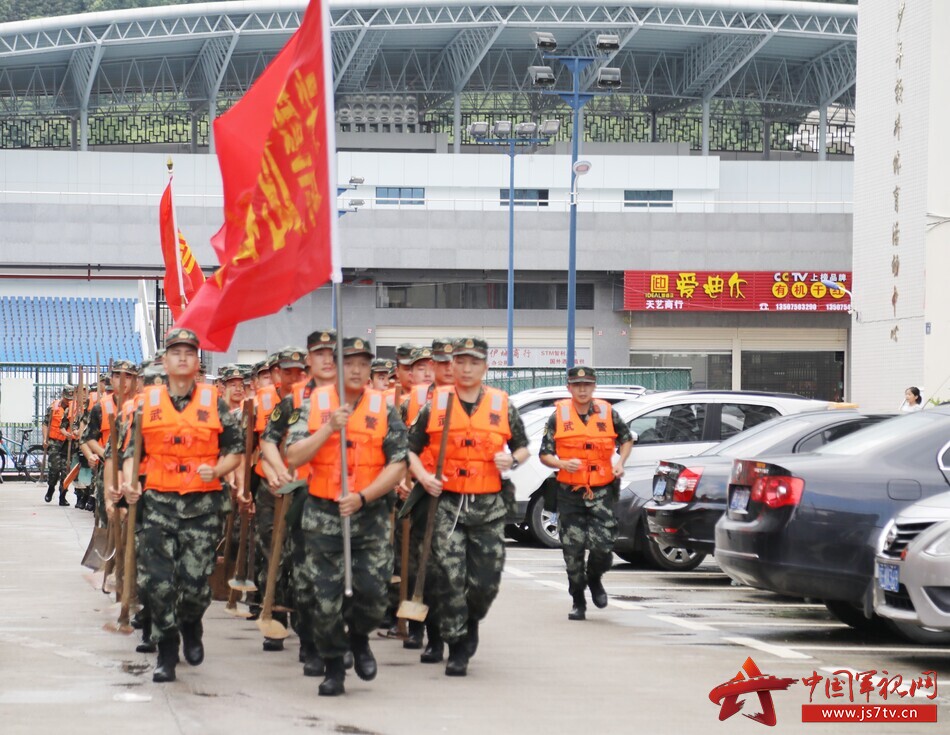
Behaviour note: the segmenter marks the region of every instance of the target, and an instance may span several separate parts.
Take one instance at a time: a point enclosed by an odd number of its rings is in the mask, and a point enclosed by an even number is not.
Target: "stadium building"
[[[367,335],[385,356],[400,342],[478,332],[492,343],[494,364],[506,364],[509,246],[515,275],[512,361],[517,366],[548,367],[565,364],[573,137],[589,170],[577,179],[576,360],[600,366],[689,367],[694,387],[781,390],[822,398],[849,398],[856,322],[851,310],[855,188],[854,139],[858,35],[858,7],[830,3],[713,0],[468,2],[331,0],[340,201],[344,280],[344,331]],[[0,24],[0,298],[4,311],[0,363],[93,363],[118,349],[150,353],[168,325],[158,233],[158,204],[172,156],[178,223],[207,274],[217,265],[208,240],[221,225],[222,194],[212,130],[213,119],[237,100],[300,24],[305,0],[264,0],[169,6]],[[251,361],[331,321],[329,288],[307,295],[278,314],[240,326],[229,354],[210,354],[211,364]],[[580,92],[591,95],[576,130],[570,109],[554,91],[569,92],[574,80],[565,56],[591,59],[576,79]],[[28,325],[44,323],[42,314],[54,316],[59,339],[37,340]],[[509,156],[493,133],[533,140]],[[509,236],[509,187],[515,192],[513,236]]]

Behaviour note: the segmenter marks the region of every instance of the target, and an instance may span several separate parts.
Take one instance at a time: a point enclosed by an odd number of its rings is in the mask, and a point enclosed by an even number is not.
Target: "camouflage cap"
[[[266,358],[265,363],[266,369],[271,370],[278,367],[279,355],[280,355],[279,351],[271,354]]]
[[[396,360],[399,365],[406,366],[411,365],[411,359],[412,352],[416,349],[415,345],[408,343],[405,343],[398,345],[395,352],[396,356]]]
[[[477,337],[465,337],[454,340],[452,356],[457,357],[467,355],[475,357],[482,360],[487,360],[488,352],[488,344],[484,339]]]
[[[166,352],[165,348],[161,348],[156,350],[154,357],[155,361],[161,360],[164,356]]]
[[[101,372],[98,376],[98,381],[106,381],[111,380],[110,375],[109,373],[105,372]]]
[[[293,368],[306,369],[306,352],[303,348],[297,347],[287,347],[280,351],[278,363],[279,367],[287,369]]]
[[[138,366],[129,360],[114,360],[112,363],[111,370],[112,374],[119,373],[123,373],[131,375],[138,375]]]
[[[432,359],[437,362],[449,362],[452,358],[454,347],[454,341],[450,338],[437,338],[433,340],[431,348],[432,354]]]
[[[393,372],[395,368],[395,362],[390,359],[381,359],[377,358],[372,361],[371,368],[371,373],[386,373],[388,374]]]
[[[374,355],[371,343],[367,340],[355,337],[345,337],[342,342],[343,356],[346,357],[358,355],[366,355],[373,359]]]
[[[576,366],[569,369],[567,373],[567,384],[580,383],[596,383],[597,379],[595,369],[587,366]]]
[[[262,360],[254,365],[251,370],[253,375],[256,375],[263,371],[267,370],[267,364],[266,360]]]
[[[433,356],[431,348],[427,347],[418,347],[413,350],[409,359],[409,364],[412,365],[423,360],[432,360]]]
[[[67,398],[73,398],[75,395],[75,387],[68,384],[63,386],[62,391],[62,397]]]
[[[234,364],[228,364],[221,369],[219,377],[226,382],[232,380],[238,379],[243,381],[243,373],[240,367]]]
[[[307,347],[308,351],[314,351],[324,349],[334,349],[337,341],[337,332],[333,329],[323,329],[312,332],[307,339]]]
[[[183,344],[199,349],[199,339],[196,333],[188,329],[172,327],[165,336],[165,350],[173,346]]]

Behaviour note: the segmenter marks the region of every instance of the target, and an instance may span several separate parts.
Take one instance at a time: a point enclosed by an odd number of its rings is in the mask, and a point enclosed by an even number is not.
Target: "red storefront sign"
[[[637,311],[679,311],[702,312],[730,311],[809,312],[849,312],[851,298],[844,288],[850,290],[851,272],[740,271],[724,270],[720,271],[624,271],[624,310]],[[822,281],[838,283],[841,289],[829,289]]]

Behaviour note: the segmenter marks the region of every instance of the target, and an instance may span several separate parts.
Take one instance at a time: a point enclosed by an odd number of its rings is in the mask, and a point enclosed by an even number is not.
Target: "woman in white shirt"
[[[899,410],[902,412],[913,412],[922,410],[922,401],[919,389],[916,387],[912,386],[906,389],[904,400],[901,405]]]

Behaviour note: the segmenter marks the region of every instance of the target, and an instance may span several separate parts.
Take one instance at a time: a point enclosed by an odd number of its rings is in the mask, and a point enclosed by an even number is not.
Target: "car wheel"
[[[528,512],[528,522],[529,530],[538,542],[548,548],[559,548],[560,544],[558,520],[557,512],[547,511],[544,507],[544,496],[541,492],[531,502]]]
[[[946,631],[931,629],[927,628],[903,621],[893,620],[887,620],[887,623],[897,634],[906,639],[917,643],[942,645],[950,643],[950,631]]]
[[[878,635],[887,632],[888,626],[883,618],[874,614],[870,619],[865,616],[863,609],[850,602],[825,600],[824,604],[830,613],[841,622],[862,633]]]
[[[699,566],[706,557],[706,553],[701,553],[692,549],[661,544],[651,538],[647,538],[644,546],[647,557],[652,564],[663,571],[689,571]]]

